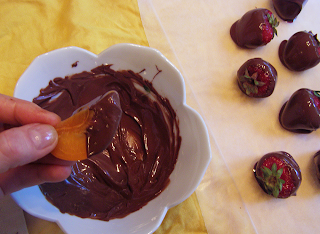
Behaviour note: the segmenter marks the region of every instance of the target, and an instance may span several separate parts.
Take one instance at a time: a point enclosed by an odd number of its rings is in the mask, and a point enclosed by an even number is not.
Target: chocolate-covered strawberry
[[[242,18],[235,22],[232,26],[230,30],[231,37],[236,44],[241,47],[246,48],[254,48],[268,44],[274,37],[275,33],[277,36],[277,32],[276,28],[279,24],[279,23],[274,15],[270,10],[262,8],[257,8],[259,9],[254,9],[248,12],[242,16]]]
[[[282,41],[279,47],[279,57],[284,66],[293,71],[303,71],[311,68],[317,65],[320,61],[320,44],[317,38],[317,35],[315,35],[311,32],[303,31],[299,31],[292,36],[287,40]]]
[[[316,169],[316,174],[319,181],[320,183],[320,151],[318,151],[314,156],[314,162]]]
[[[289,99],[282,107],[279,114],[279,120],[282,127],[289,131],[297,133],[309,133],[316,130],[320,127],[320,92],[311,90],[310,89],[302,88],[293,93]]]
[[[280,18],[288,22],[293,22],[297,16],[298,16],[301,11],[303,6],[304,6],[307,1],[308,0],[272,0],[272,2],[276,12]]]
[[[255,59],[250,59],[243,64],[239,69],[237,73],[237,79],[238,85],[242,92],[246,94],[247,96],[252,97],[261,98],[270,96],[273,93],[277,79],[277,72],[275,68],[269,63],[260,58],[253,58]]]
[[[297,191],[300,185],[302,180],[300,167],[291,155],[286,152],[282,151],[279,151],[265,154],[255,165],[253,170],[256,179],[260,186],[264,192],[277,198],[287,198],[292,195],[296,195],[296,191]]]

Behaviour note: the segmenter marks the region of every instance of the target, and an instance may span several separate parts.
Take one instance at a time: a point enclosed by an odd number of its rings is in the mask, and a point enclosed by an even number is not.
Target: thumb
[[[4,131],[0,133],[0,173],[4,172],[10,169],[15,167],[24,165],[34,161],[46,155],[52,151],[56,145],[58,140],[58,136],[56,130],[51,125],[43,124],[37,124],[30,124],[19,127],[14,128]]]

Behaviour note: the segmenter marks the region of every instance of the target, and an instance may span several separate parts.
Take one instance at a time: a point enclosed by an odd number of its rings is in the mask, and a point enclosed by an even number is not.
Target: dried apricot
[[[61,122],[55,127],[58,134],[58,143],[54,150],[50,153],[56,157],[64,160],[73,161],[82,160],[87,158],[87,143],[86,130],[89,126],[92,118],[94,114],[94,111],[87,108],[73,115],[67,119]]]

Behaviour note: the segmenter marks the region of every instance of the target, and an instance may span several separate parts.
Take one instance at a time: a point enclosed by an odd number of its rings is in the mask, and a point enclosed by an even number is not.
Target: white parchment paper
[[[320,228],[320,185],[316,178],[312,157],[320,148],[320,130],[306,135],[294,134],[282,129],[278,120],[279,111],[284,102],[299,88],[308,88],[320,91],[320,65],[303,72],[291,72],[282,65],[278,56],[278,49],[282,40],[288,39],[296,32],[304,30],[320,33],[320,0],[309,0],[296,20],[292,23],[287,23],[279,18],[278,35],[266,46],[252,50],[242,49],[236,46],[230,36],[229,31],[232,24],[248,11],[255,8],[267,8],[274,12],[271,0],[247,0],[243,1],[233,0],[214,1],[204,0],[138,0],[142,20],[150,47],[158,49],[174,63],[183,74],[186,81],[187,93],[187,103],[198,111],[203,117],[209,129],[213,159],[203,180],[197,190],[197,194],[209,234],[211,233],[317,233]],[[256,183],[252,171],[254,163],[266,153],[279,150],[286,151],[294,157],[300,166],[302,173],[302,183],[296,196],[285,199],[275,199],[265,194]],[[236,84],[236,71],[247,60],[258,56],[272,64],[278,72],[278,80],[273,95],[264,99],[251,99],[242,94]]]

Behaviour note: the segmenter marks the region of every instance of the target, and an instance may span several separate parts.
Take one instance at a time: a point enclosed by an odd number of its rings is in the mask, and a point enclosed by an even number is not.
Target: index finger
[[[37,105],[31,102],[16,98],[0,94],[0,122],[15,125],[23,125],[33,123],[40,123],[49,124],[53,126],[57,125],[61,121],[60,117],[54,113],[45,110],[41,108]]]

